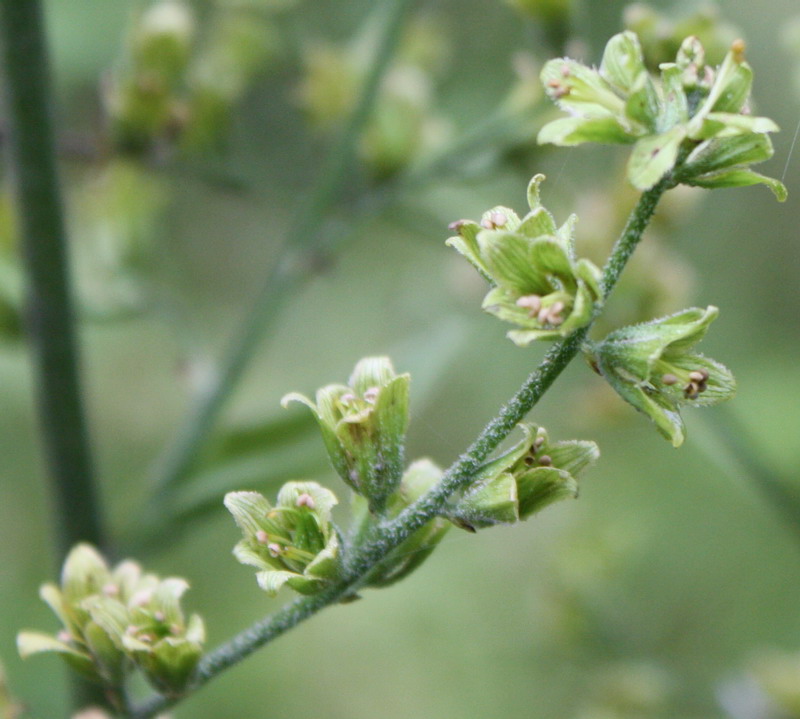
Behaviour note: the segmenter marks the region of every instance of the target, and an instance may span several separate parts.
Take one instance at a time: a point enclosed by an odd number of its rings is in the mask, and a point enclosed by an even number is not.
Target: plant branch
[[[218,674],[327,606],[356,591],[374,566],[411,534],[443,511],[448,498],[455,492],[466,487],[479,467],[536,404],[555,380],[578,353],[590,330],[590,324],[553,345],[537,368],[526,380],[514,396],[486,426],[474,442],[445,473],[437,485],[394,519],[374,527],[346,564],[342,579],[318,595],[299,599],[275,613],[264,618],[206,656],[201,660],[194,689],[199,688]],[[641,196],[611,254],[604,268],[602,282],[604,297],[608,296],[617,282],[626,262],[636,248],[661,196],[675,183],[669,176]],[[136,719],[145,719],[175,704],[177,699],[155,695],[134,710],[132,716]]]
[[[337,145],[327,159],[316,184],[300,207],[280,247],[277,260],[272,267],[252,308],[225,355],[216,378],[209,388],[197,397],[175,439],[155,467],[153,477],[158,503],[163,504],[163,494],[186,477],[201,447],[209,436],[226,401],[231,394],[262,337],[274,324],[290,290],[313,273],[316,253],[320,248],[319,230],[331,205],[335,202],[346,181],[356,154],[358,140],[375,104],[381,84],[398,44],[407,13],[415,0],[389,0],[377,9],[384,14],[375,54],[356,105]]]
[[[39,0],[4,0],[0,5],[0,26],[9,115],[11,160],[16,190],[27,291],[26,324],[34,356],[38,408],[49,472],[59,550],[62,556],[77,542],[86,540],[102,547],[105,539],[94,477],[82,398],[74,314],[68,270],[67,243],[57,171],[50,105],[48,62],[41,7]]]

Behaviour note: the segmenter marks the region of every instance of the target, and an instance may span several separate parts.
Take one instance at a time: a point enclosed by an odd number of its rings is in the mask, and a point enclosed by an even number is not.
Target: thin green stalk
[[[388,0],[377,9],[384,14],[374,57],[358,101],[339,141],[321,170],[318,182],[301,205],[279,250],[279,259],[273,266],[251,310],[225,355],[214,383],[196,399],[176,438],[156,466],[153,476],[158,502],[163,505],[164,491],[183,480],[191,469],[200,449],[209,436],[226,401],[231,394],[262,337],[274,325],[281,307],[287,300],[289,292],[298,282],[312,274],[316,253],[319,249],[319,230],[331,205],[335,202],[346,181],[354,161],[358,139],[376,101],[381,83],[397,47],[407,14],[415,0]]]
[[[27,304],[26,323],[33,349],[39,412],[52,488],[58,545],[63,556],[74,543],[83,540],[103,546],[104,535],[89,446],[78,366],[78,351],[69,277],[65,227],[56,166],[53,127],[50,110],[48,64],[41,7],[39,0],[4,0],[0,5],[0,27],[7,91],[11,161],[16,190],[21,242],[26,275]]]
[[[376,526],[346,564],[342,580],[319,594],[299,599],[256,623],[203,658],[200,663],[194,689],[199,688],[223,671],[327,606],[356,591],[374,566],[411,534],[442,511],[448,498],[455,492],[466,487],[479,467],[536,404],[555,380],[578,353],[591,326],[579,330],[552,346],[537,369],[531,374],[512,398],[486,426],[464,454],[448,469],[435,487],[394,519]],[[617,282],[626,262],[638,244],[660,198],[675,183],[667,177],[655,187],[644,193],[633,211],[604,268],[602,282],[604,297],[608,296]],[[175,704],[177,699],[155,695],[133,710],[133,719],[146,719]]]
[[[41,4],[38,0],[1,0],[0,5],[0,39],[6,88],[11,168],[15,181],[21,245],[26,276],[26,327],[32,346],[39,420],[41,424],[53,508],[55,537],[61,558],[78,541],[88,541],[100,546],[105,545],[105,536],[89,445],[78,366],[78,351],[68,271],[67,245],[60,191],[57,174],[53,124],[51,116],[48,60]],[[98,699],[102,695],[76,682],[75,697],[77,703]]]

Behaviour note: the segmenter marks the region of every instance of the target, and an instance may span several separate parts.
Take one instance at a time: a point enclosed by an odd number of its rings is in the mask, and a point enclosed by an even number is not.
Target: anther
[[[689,373],[689,379],[697,383],[701,383],[707,381],[709,375],[707,371],[703,369],[704,370],[694,370]]]
[[[269,552],[272,557],[277,558],[281,553],[281,549],[282,549],[280,545],[276,543],[271,543],[267,547]]]
[[[266,545],[269,540],[268,534],[265,530],[261,529],[255,533],[256,540],[261,544]]]
[[[504,213],[500,212],[493,212],[490,217],[491,221],[495,227],[504,227],[507,223],[508,219]]]
[[[539,459],[539,465],[547,467],[552,465],[552,458],[548,455],[542,455]]]
[[[523,459],[523,463],[527,466],[532,466],[535,462],[536,461],[534,456],[530,455],[526,455]]]
[[[377,398],[380,391],[379,387],[370,387],[363,393],[364,400],[371,404],[374,403]]]
[[[316,507],[313,498],[309,494],[304,492],[297,497],[296,504],[299,507],[306,507],[312,510]]]
[[[119,588],[116,584],[112,583],[105,584],[102,589],[102,592],[105,596],[110,597],[117,596],[119,593]]]
[[[691,382],[684,387],[684,394],[687,399],[696,399],[699,395],[700,391],[700,387],[694,382]]]
[[[545,442],[545,438],[542,436],[538,436],[533,443],[533,446],[534,450],[538,451],[543,446]]]
[[[164,613],[160,611],[156,611],[153,616],[156,621],[160,623],[164,622],[166,617]]]
[[[667,386],[671,386],[677,384],[679,380],[677,376],[671,373],[667,373],[661,376],[661,380],[663,384]]]
[[[529,309],[529,317],[535,317],[540,312],[542,304],[541,297],[535,294],[525,295],[518,298],[515,303],[519,307]]]
[[[461,228],[469,221],[462,219],[455,221],[448,224],[447,229],[451,231],[460,232]]]
[[[339,399],[339,402],[346,405],[352,403],[356,398],[355,394],[349,392],[341,395]]]
[[[67,643],[72,640],[72,636],[70,632],[66,629],[62,629],[57,633],[57,637],[61,642]]]

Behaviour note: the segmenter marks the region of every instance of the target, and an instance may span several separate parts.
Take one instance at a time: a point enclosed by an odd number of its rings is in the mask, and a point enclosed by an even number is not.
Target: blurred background
[[[174,488],[169,522],[155,521],[149,501],[154,463],[174,438],[194,395],[206,386],[292,232],[308,217],[298,210],[338,142],[375,48],[375,2],[368,0],[197,0],[188,4],[93,0],[50,0],[46,3],[55,79],[62,175],[67,198],[92,437],[115,549],[161,574],[185,576],[192,585],[183,606],[205,615],[211,648],[290,599],[288,591],[270,600],[229,553],[239,534],[220,500],[231,488],[273,492],[286,479],[318,479],[345,497],[302,410],[279,408],[282,395],[345,380],[359,357],[385,353],[412,376],[412,420],[407,454],[449,465],[537,364],[546,347],[517,348],[503,336],[507,327],[479,310],[485,284],[445,242],[448,223],[503,203],[523,214],[527,181],[544,172],[543,201],[560,222],[576,211],[578,252],[601,263],[637,197],[624,181],[624,148],[537,148],[535,133],[555,112],[542,98],[536,75],[545,59],[564,54],[598,64],[606,40],[627,25],[639,31],[653,66],[672,57],[685,34],[700,34],[712,63],[720,62],[731,40],[742,35],[755,73],[754,110],[778,122],[774,159],[756,170],[786,180],[790,200],[780,206],[765,187],[710,192],[679,189],[668,195],[597,331],[689,307],[716,304],[722,313],[700,350],[734,369],[740,393],[728,406],[684,413],[689,439],[677,452],[579,360],[569,369],[531,416],[557,439],[595,439],[602,459],[582,480],[580,500],[559,504],[524,524],[471,535],[453,529],[422,568],[391,590],[365,592],[363,601],[329,609],[217,679],[174,711],[175,717],[322,717],[340,719],[419,717],[581,719],[676,718],[786,719],[800,716],[800,374],[798,210],[793,194],[800,172],[792,140],[800,115],[800,8],[795,1],[707,3],[565,0],[431,0],[417,4],[361,139],[353,169],[315,235],[297,238],[315,248],[270,314],[272,320],[201,457]],[[21,662],[13,645],[19,628],[56,629],[56,621],[37,597],[39,584],[56,576],[51,515],[34,411],[28,350],[19,333],[20,279],[7,175],[0,186],[0,537],[0,653],[11,693],[37,718],[62,716],[68,689],[62,665],[50,655]]]

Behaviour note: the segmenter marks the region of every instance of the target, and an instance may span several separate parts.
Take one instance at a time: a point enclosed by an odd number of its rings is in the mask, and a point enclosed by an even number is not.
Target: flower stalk
[[[199,688],[229,667],[234,665],[325,607],[357,592],[376,565],[409,536],[443,511],[447,501],[455,492],[468,486],[481,466],[496,448],[539,401],[561,373],[583,348],[591,323],[553,344],[536,370],[530,374],[517,392],[485,427],[469,447],[444,474],[435,486],[394,518],[374,525],[348,559],[337,582],[315,595],[301,598],[257,622],[205,656],[199,663],[191,691]],[[604,269],[600,282],[604,299],[613,290],[627,261],[640,241],[662,195],[676,183],[669,174],[641,196],[613,249]],[[162,695],[155,695],[132,709],[131,716],[135,719],[147,719],[172,706],[178,700]]]

